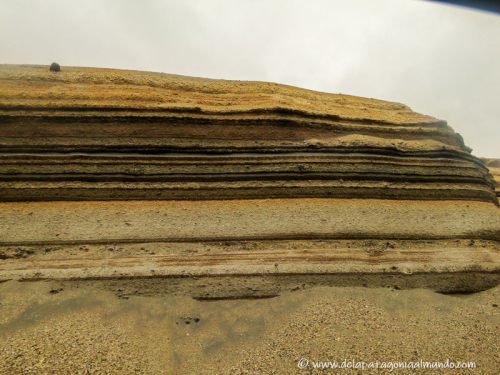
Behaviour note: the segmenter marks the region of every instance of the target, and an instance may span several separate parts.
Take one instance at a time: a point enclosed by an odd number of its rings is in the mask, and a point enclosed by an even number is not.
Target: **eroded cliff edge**
[[[80,281],[88,280],[113,286],[122,293],[187,290],[198,297],[274,294],[295,284],[423,286],[442,291],[476,291],[499,284],[500,213],[493,176],[446,122],[413,112],[405,105],[364,98],[315,92],[272,83],[211,80],[154,73],[86,68],[66,68],[56,74],[41,66],[0,66],[0,221],[1,279]]]

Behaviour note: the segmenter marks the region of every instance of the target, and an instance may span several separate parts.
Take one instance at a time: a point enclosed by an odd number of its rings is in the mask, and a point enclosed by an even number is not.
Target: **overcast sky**
[[[277,82],[327,92],[348,94],[400,102],[410,106],[413,110],[445,120],[465,138],[466,144],[474,149],[473,155],[500,158],[500,15],[421,0],[183,0],[176,1],[134,0],[0,0],[0,63],[50,64],[54,61],[64,66],[85,66],[154,71],[201,77]]]

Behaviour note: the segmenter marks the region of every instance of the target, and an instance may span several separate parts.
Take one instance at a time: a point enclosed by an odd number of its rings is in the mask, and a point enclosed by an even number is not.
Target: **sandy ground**
[[[313,370],[313,361],[405,361],[474,361],[478,367],[474,370],[396,370],[392,373],[430,373],[449,374],[462,373],[497,374],[500,367],[500,287],[474,294],[460,295],[445,295],[422,289],[396,290],[389,288],[340,288],[322,287],[283,293],[276,298],[200,301],[184,296],[169,295],[160,297],[133,296],[119,299],[113,292],[97,289],[91,284],[61,290],[60,285],[52,282],[25,282],[10,281],[0,284],[0,374],[244,374],[353,373],[353,370]],[[309,366],[302,371],[297,367],[301,358],[309,359]],[[355,373],[389,373],[381,369],[360,371]]]

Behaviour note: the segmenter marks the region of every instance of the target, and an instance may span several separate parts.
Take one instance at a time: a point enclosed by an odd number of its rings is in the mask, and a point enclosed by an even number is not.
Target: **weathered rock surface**
[[[493,177],[480,159],[472,155],[460,136],[443,121],[413,112],[405,105],[364,98],[315,92],[271,83],[212,80],[153,73],[69,67],[55,75],[40,66],[0,66],[0,244],[0,279],[79,281],[94,280],[122,294],[180,292],[203,298],[279,294],[289,280],[326,285],[367,285],[411,287],[421,286],[442,291],[478,291],[500,283],[500,211]],[[204,288],[192,281],[179,283],[188,276],[202,277]],[[231,275],[232,288],[220,280]]]
[[[7,201],[41,200],[217,199],[288,197],[321,197],[415,199],[466,199],[496,202],[488,172],[475,157],[471,156],[461,137],[442,121],[413,112],[405,105],[370,99],[322,93],[269,83],[220,81],[141,72],[78,68],[68,68],[54,76],[43,67],[23,66],[5,66],[0,69],[0,145],[3,153],[0,157],[0,199]]]

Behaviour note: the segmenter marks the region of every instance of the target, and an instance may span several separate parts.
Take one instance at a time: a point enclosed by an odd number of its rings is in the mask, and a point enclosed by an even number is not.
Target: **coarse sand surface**
[[[414,370],[394,369],[395,374],[418,373],[454,374],[459,373],[498,374],[500,367],[500,287],[474,294],[446,295],[423,289],[397,290],[386,288],[342,288],[322,287],[286,292],[275,298],[203,301],[195,300],[187,296],[169,295],[158,297],[135,296],[120,298],[112,292],[95,288],[92,284],[62,289],[54,282],[26,282],[8,281],[0,284],[0,374],[258,374],[333,373],[389,373],[389,370],[313,369],[313,361],[362,362],[470,361],[476,364],[475,370]],[[299,360],[304,358],[310,362],[306,369],[298,369]]]

